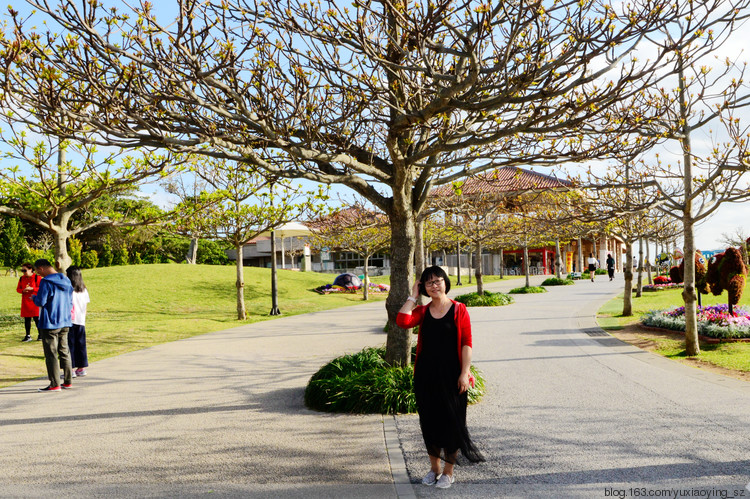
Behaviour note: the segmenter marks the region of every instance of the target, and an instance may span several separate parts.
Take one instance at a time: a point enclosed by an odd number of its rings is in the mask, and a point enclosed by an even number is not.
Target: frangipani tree
[[[132,210],[100,210],[103,206],[97,200],[129,193],[136,187],[149,182],[156,182],[180,167],[181,159],[171,153],[161,154],[151,151],[142,151],[141,156],[125,155],[122,149],[100,153],[96,146],[86,142],[60,141],[56,138],[38,137],[34,141],[26,130],[18,131],[12,127],[0,132],[0,139],[6,145],[0,157],[0,213],[21,218],[38,226],[50,235],[54,244],[55,267],[62,272],[72,263],[67,246],[70,238],[86,231],[106,226],[127,226],[153,224],[175,214],[155,211],[143,204],[131,203]]]
[[[210,189],[199,196],[197,210],[192,199],[184,201],[178,208],[183,207],[193,212],[194,216],[182,220],[182,231],[205,234],[225,242],[233,247],[236,253],[236,303],[238,320],[246,320],[247,314],[244,297],[243,248],[245,244],[262,233],[271,230],[288,222],[315,215],[327,196],[322,189],[313,193],[287,180],[266,177],[240,163],[220,160],[195,161],[192,169],[195,174],[206,182]]]

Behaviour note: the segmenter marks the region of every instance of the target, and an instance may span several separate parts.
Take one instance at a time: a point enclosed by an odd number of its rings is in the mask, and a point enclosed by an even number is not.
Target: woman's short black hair
[[[420,293],[424,296],[429,296],[426,291],[424,283],[432,277],[437,278],[441,278],[444,280],[445,288],[445,292],[448,293],[451,287],[451,283],[449,278],[446,272],[439,266],[432,266],[425,269],[421,275],[420,280]]]

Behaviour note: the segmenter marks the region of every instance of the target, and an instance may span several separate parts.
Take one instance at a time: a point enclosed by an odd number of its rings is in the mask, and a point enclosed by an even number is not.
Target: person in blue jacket
[[[72,303],[73,287],[66,274],[58,273],[46,259],[39,259],[34,264],[36,273],[42,277],[37,293],[32,296],[32,300],[40,309],[38,326],[44,350],[46,367],[50,383],[47,387],[38,389],[43,392],[61,392],[60,377],[60,365],[63,369],[63,378],[62,389],[72,388],[72,366],[68,346],[68,332],[72,324]]]

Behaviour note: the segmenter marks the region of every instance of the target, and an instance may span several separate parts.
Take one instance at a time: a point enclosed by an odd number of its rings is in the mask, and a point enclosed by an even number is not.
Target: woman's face
[[[31,275],[32,273],[32,269],[24,267],[22,267],[23,274],[26,275]]]
[[[426,278],[428,279],[424,282],[424,286],[427,293],[431,298],[439,297],[445,294],[445,283],[443,278],[436,276],[432,275]]]

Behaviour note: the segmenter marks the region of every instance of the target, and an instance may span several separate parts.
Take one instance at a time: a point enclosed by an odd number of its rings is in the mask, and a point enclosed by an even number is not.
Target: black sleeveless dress
[[[457,346],[457,330],[454,318],[454,306],[453,304],[443,318],[434,319],[427,308],[421,327],[421,348],[415,368],[414,387],[416,402],[424,441],[429,455],[454,463],[450,455],[460,449],[463,456],[471,462],[485,461],[483,457],[471,441],[466,425],[467,393],[459,394],[458,379],[461,372]]]

